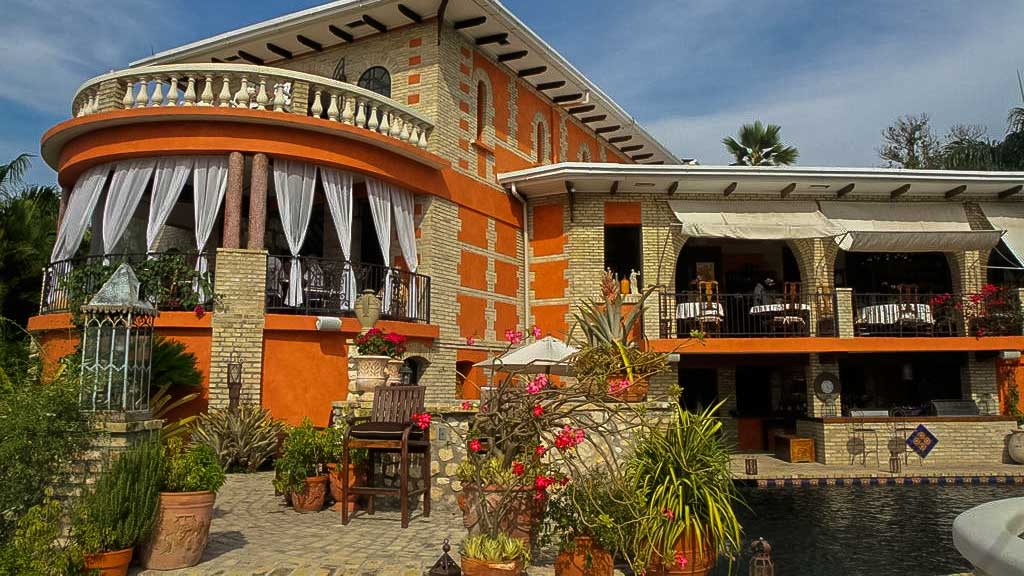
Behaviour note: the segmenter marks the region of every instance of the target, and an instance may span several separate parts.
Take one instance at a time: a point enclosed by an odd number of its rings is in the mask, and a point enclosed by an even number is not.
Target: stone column
[[[229,400],[227,381],[227,363],[233,356],[243,363],[240,401],[259,405],[261,398],[263,331],[265,320],[265,281],[267,257],[266,251],[222,248],[217,251],[214,287],[221,301],[212,320],[212,342],[210,364],[209,407],[214,408],[227,408]]]
[[[854,338],[854,327],[853,292],[852,288],[836,288],[835,291],[835,310],[838,333],[840,338]]]
[[[231,152],[229,156],[227,186],[225,199],[224,228],[222,244],[223,248],[236,249],[240,247],[241,204],[242,204],[244,168],[244,156],[239,152]]]
[[[253,158],[250,188],[250,194],[248,230],[248,241],[247,245],[250,250],[263,250],[265,246],[266,212],[266,206],[269,172],[269,161],[267,155],[262,153],[256,153]]]
[[[996,365],[995,359],[978,360],[977,353],[969,353],[967,362],[961,369],[961,379],[963,398],[972,400],[977,404],[982,415],[998,415],[1000,411]]]

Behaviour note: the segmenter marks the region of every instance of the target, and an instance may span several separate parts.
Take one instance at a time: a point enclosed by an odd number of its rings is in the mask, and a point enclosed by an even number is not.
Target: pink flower
[[[561,431],[556,435],[555,444],[556,448],[563,450],[571,449],[583,442],[585,437],[585,433],[583,429],[573,429],[570,425],[565,425]]]
[[[534,417],[539,417],[543,415],[544,413],[544,407],[538,404],[538,405],[533,406],[532,413]]]
[[[522,343],[523,339],[523,333],[512,329],[505,330],[505,339],[512,344],[515,345]]]
[[[516,476],[521,476],[525,471],[525,467],[523,463],[517,462],[513,462],[512,467],[512,473]]]
[[[623,378],[618,380],[617,380],[610,383],[608,393],[611,395],[615,395],[629,388],[632,385],[628,379]]]
[[[674,512],[670,509],[666,508],[662,508],[662,514],[669,520],[674,520]]]
[[[529,394],[537,394],[547,387],[549,384],[549,380],[546,374],[537,374],[529,384],[528,384],[526,389]]]
[[[476,342],[475,336],[470,335],[466,339],[466,345],[469,346],[474,346]]]
[[[477,453],[482,450],[482,445],[479,439],[473,439],[469,441],[468,446],[472,452]]]
[[[532,331],[532,336],[536,339],[540,339],[542,335],[542,332],[540,327],[536,325],[535,324],[532,328],[531,333]]]
[[[431,415],[428,413],[416,413],[412,415],[411,420],[422,430],[426,430],[429,426],[431,422]]]
[[[462,410],[472,410],[474,404],[470,401],[463,401],[461,405]]]
[[[540,445],[538,445],[535,450],[535,454],[537,457],[541,457],[545,454],[547,450],[544,446]]]
[[[396,344],[400,344],[405,343],[406,339],[403,335],[396,333],[392,332],[385,335],[384,338],[388,342]]]
[[[195,306],[194,311],[195,314],[197,318],[202,318],[205,314],[205,308],[200,304]]]
[[[685,568],[688,563],[688,559],[684,556],[682,552],[676,552],[675,557],[675,561],[681,570],[685,569]]]

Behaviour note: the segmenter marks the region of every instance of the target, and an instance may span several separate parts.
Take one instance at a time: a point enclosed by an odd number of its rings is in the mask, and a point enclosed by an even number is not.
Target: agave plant
[[[274,455],[277,449],[279,436],[284,430],[283,425],[272,418],[268,411],[256,405],[242,404],[235,411],[227,410],[214,410],[200,416],[193,432],[193,440],[211,447],[217,455],[224,470],[240,469],[246,471],[255,471]]]
[[[592,352],[588,356],[600,355],[602,351],[609,351],[613,357],[618,356],[616,363],[625,370],[630,383],[636,381],[638,375],[634,373],[635,360],[637,356],[637,343],[634,338],[634,330],[643,317],[643,306],[646,300],[653,292],[654,287],[644,291],[628,313],[623,314],[621,295],[604,290],[604,301],[591,301],[583,303],[574,315],[574,327],[571,333],[575,334],[577,326],[583,334],[583,350]],[[610,272],[605,274],[605,281],[610,277]],[[592,363],[593,357],[587,362]]]

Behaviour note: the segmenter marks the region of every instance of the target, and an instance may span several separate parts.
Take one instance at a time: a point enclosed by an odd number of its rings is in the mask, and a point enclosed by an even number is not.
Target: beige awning
[[[972,230],[962,205],[957,203],[927,202],[848,202],[824,201],[819,203],[821,211],[828,220],[844,229],[846,233],[836,238],[841,250],[856,252],[942,252],[989,249],[997,244],[1002,234],[1000,230]]]
[[[669,202],[670,206],[683,228],[683,233],[691,237],[724,238],[751,240],[776,240],[831,237],[841,234],[845,231],[829,222],[820,212],[816,203],[812,201],[699,201],[680,200]]]
[[[986,218],[995,229],[1005,231],[1002,240],[1020,264],[1024,264],[1024,203],[1014,202],[1003,202],[1001,203],[981,203],[980,206]]]

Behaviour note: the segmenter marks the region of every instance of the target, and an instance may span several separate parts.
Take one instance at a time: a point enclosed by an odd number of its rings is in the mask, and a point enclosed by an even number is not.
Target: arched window
[[[477,96],[476,121],[477,121],[477,141],[482,141],[486,122],[487,94],[485,83],[481,81],[478,83]]]
[[[544,124],[538,121],[536,129],[536,160],[538,164],[542,164],[546,161],[545,154],[545,143],[546,137]]]
[[[357,83],[359,87],[369,90],[389,98],[391,97],[391,78],[389,72],[384,67],[376,66],[368,69],[361,75]]]

